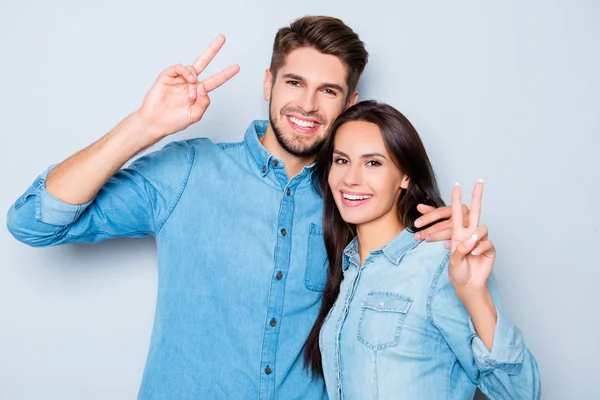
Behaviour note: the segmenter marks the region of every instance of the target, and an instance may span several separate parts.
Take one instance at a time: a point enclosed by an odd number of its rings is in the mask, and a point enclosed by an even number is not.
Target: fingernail
[[[446,249],[450,249],[451,247],[451,241],[450,243],[449,241],[445,243],[445,247]]]
[[[480,179],[477,181],[483,183],[484,182],[483,179]]]
[[[416,233],[415,236],[414,236],[416,240],[421,240],[421,236],[420,233]]]
[[[190,98],[195,99],[197,94],[196,90],[192,90],[190,93]]]
[[[191,73],[188,77],[190,81],[194,81],[196,80],[192,74]]]
[[[459,182],[456,182],[454,186],[460,186]]]
[[[422,221],[419,219],[418,218],[415,222],[415,227],[421,227],[422,225]]]
[[[430,242],[431,239],[429,235],[426,235],[425,240],[428,242]]]
[[[472,246],[476,243],[477,239],[477,235],[471,235],[465,243],[466,247],[468,248]]]
[[[476,249],[472,251],[471,254],[474,255],[478,255],[480,253],[479,249]]]

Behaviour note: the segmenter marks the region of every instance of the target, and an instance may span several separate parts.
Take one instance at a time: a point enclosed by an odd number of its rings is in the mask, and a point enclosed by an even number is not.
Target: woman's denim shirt
[[[449,252],[442,242],[432,243],[416,241],[411,233],[406,230],[382,248],[370,253],[361,268],[357,237],[346,247],[343,259],[344,276],[337,301],[328,315],[320,334],[320,342],[326,386],[330,400],[341,399],[472,399],[477,387],[491,399],[538,399],[540,395],[540,382],[536,360],[524,344],[521,332],[503,313],[494,282],[491,277],[488,284],[498,315],[492,350],[488,350],[476,333],[466,310],[459,299],[448,277]]]

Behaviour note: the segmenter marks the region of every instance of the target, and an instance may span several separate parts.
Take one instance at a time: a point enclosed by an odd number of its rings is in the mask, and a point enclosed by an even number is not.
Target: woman
[[[473,192],[468,228],[463,227],[459,185],[455,186],[452,196],[453,230],[450,251],[441,242],[433,243],[415,240],[417,204],[422,203],[437,207],[443,204],[430,162],[416,130],[402,114],[390,106],[366,100],[348,109],[334,123],[315,168],[315,175],[324,199],[324,233],[329,262],[328,280],[320,312],[306,344],[305,362],[315,376],[323,374],[330,399],[472,399],[477,387],[491,399],[538,399],[541,393],[536,361],[523,342],[521,332],[503,313],[491,275],[495,251],[484,226],[478,226],[483,184],[478,181]]]

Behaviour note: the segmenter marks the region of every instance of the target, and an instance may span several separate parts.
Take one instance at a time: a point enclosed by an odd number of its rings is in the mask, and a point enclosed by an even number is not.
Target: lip
[[[345,198],[344,199],[344,194],[347,194],[357,196],[364,196],[368,195],[373,196],[373,195],[369,193],[359,192],[353,192],[345,190],[342,190],[338,193],[340,193],[340,197],[343,204],[347,207],[358,207],[370,201],[373,197],[363,200],[349,200]]]
[[[293,130],[302,134],[309,135],[314,133],[320,128],[321,124],[320,122],[314,119],[307,118],[294,115],[286,115],[285,117],[289,124]],[[294,124],[291,120],[292,117],[303,121],[316,123],[315,127],[311,128],[304,128]]]

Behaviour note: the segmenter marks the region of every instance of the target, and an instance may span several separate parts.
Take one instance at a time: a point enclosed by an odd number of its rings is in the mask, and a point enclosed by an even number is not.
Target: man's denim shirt
[[[357,237],[345,249],[343,261],[344,277],[338,298],[327,318],[320,335],[320,342],[325,380],[330,399],[408,399],[472,399],[478,386],[490,399],[539,399],[540,385],[537,365],[532,355],[524,344],[521,332],[502,311],[493,279],[489,280],[488,285],[498,313],[497,325],[491,353],[476,334],[467,312],[458,298],[448,276],[449,253],[442,242],[432,243],[416,241],[411,233],[406,230],[382,248],[370,253],[361,268]]]
[[[326,254],[321,229],[322,201],[311,185],[312,167],[308,167],[289,181],[282,161],[270,155],[258,140],[266,131],[267,121],[255,121],[249,126],[243,142],[215,144],[205,138],[170,143],[161,150],[139,158],[108,181],[91,203],[80,205],[69,205],[54,198],[45,188],[46,173],[41,175],[9,211],[8,228],[16,238],[32,246],[46,246],[80,242],[93,242],[116,237],[155,236],[158,249],[158,294],[151,343],[139,395],[143,399],[326,399],[323,380],[313,381],[303,367],[303,346],[318,312],[326,278]]]

